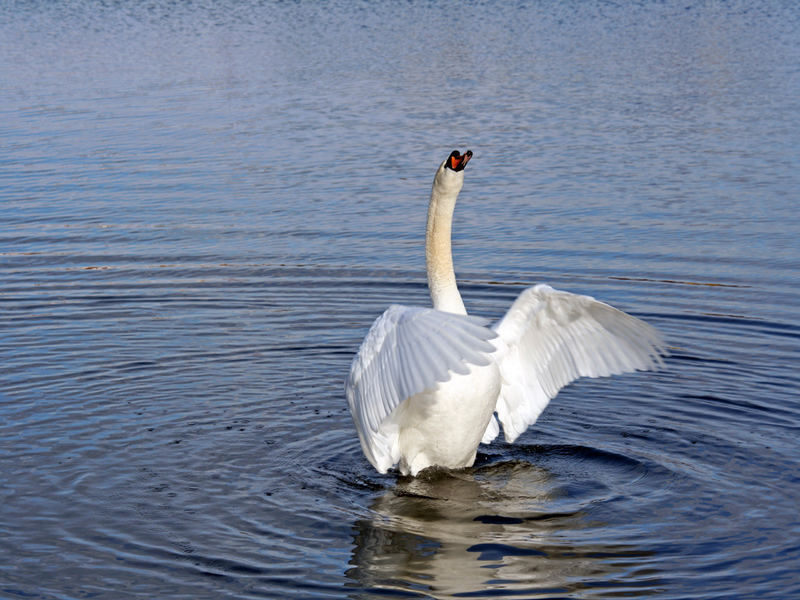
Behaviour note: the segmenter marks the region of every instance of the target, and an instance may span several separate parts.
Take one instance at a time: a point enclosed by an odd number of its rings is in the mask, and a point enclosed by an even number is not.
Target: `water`
[[[800,229],[796,209],[800,177],[800,15],[793,3],[498,4],[197,2],[109,3],[86,1],[3,4],[0,14],[0,597],[45,599],[110,598],[782,598],[800,597],[798,403]],[[538,282],[601,298],[658,326],[673,353],[662,372],[579,382],[563,391],[518,443],[484,446],[473,469],[412,479],[375,473],[361,454],[342,392],[349,361],[372,320],[390,303],[427,304],[422,245],[427,197],[434,169],[453,148],[475,151],[456,213],[454,259],[468,311],[498,319],[523,287]]]

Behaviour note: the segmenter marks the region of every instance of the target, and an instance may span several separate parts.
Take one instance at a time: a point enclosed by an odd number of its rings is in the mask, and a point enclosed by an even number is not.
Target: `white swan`
[[[365,456],[381,474],[399,462],[400,473],[415,475],[427,467],[463,468],[473,465],[479,443],[489,443],[500,433],[495,412],[508,442],[513,442],[540,414],[561,388],[580,376],[595,377],[655,368],[662,365],[663,343],[657,331],[642,321],[590,297],[558,291],[543,284],[524,290],[501,320],[489,328],[483,319],[468,316],[456,285],[451,252],[451,225],[454,208],[472,152],[453,151],[437,170],[431,194],[426,231],[426,264],[433,309],[392,305],[373,323],[352,363],[345,392]]]

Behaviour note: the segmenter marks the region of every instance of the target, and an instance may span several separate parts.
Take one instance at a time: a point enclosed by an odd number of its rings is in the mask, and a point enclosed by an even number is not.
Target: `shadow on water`
[[[395,486],[372,501],[369,517],[356,520],[353,529],[352,567],[345,573],[355,587],[351,598],[372,597],[376,595],[419,597],[497,597],[544,594],[548,596],[568,594],[591,585],[613,586],[631,558],[645,559],[653,553],[611,540],[604,544],[597,532],[607,525],[592,508],[594,504],[615,501],[624,486],[634,497],[636,484],[654,470],[631,458],[580,446],[527,446],[503,448],[503,455],[479,455],[478,466],[458,472],[426,471],[419,478],[399,477]]]

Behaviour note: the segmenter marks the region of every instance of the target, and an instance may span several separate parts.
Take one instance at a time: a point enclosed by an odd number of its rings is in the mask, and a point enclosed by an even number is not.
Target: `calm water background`
[[[6,2],[0,5],[0,592],[3,598],[591,598],[800,598],[799,381],[800,11],[794,2],[490,3]],[[673,350],[665,371],[577,383],[563,391],[518,443],[485,446],[474,469],[413,480],[376,474],[362,456],[343,398],[343,380],[366,328],[389,303],[427,304],[422,243],[429,186],[436,166],[454,147],[475,152],[456,214],[454,255],[468,310],[497,319],[525,285],[541,282],[603,299],[660,327]]]

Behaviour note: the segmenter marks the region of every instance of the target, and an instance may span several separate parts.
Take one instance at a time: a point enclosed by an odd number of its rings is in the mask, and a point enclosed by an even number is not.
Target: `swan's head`
[[[449,156],[442,162],[436,174],[434,181],[434,191],[440,194],[458,194],[463,184],[464,175],[463,171],[473,154],[471,150],[467,150],[463,155],[457,150],[453,150]]]

